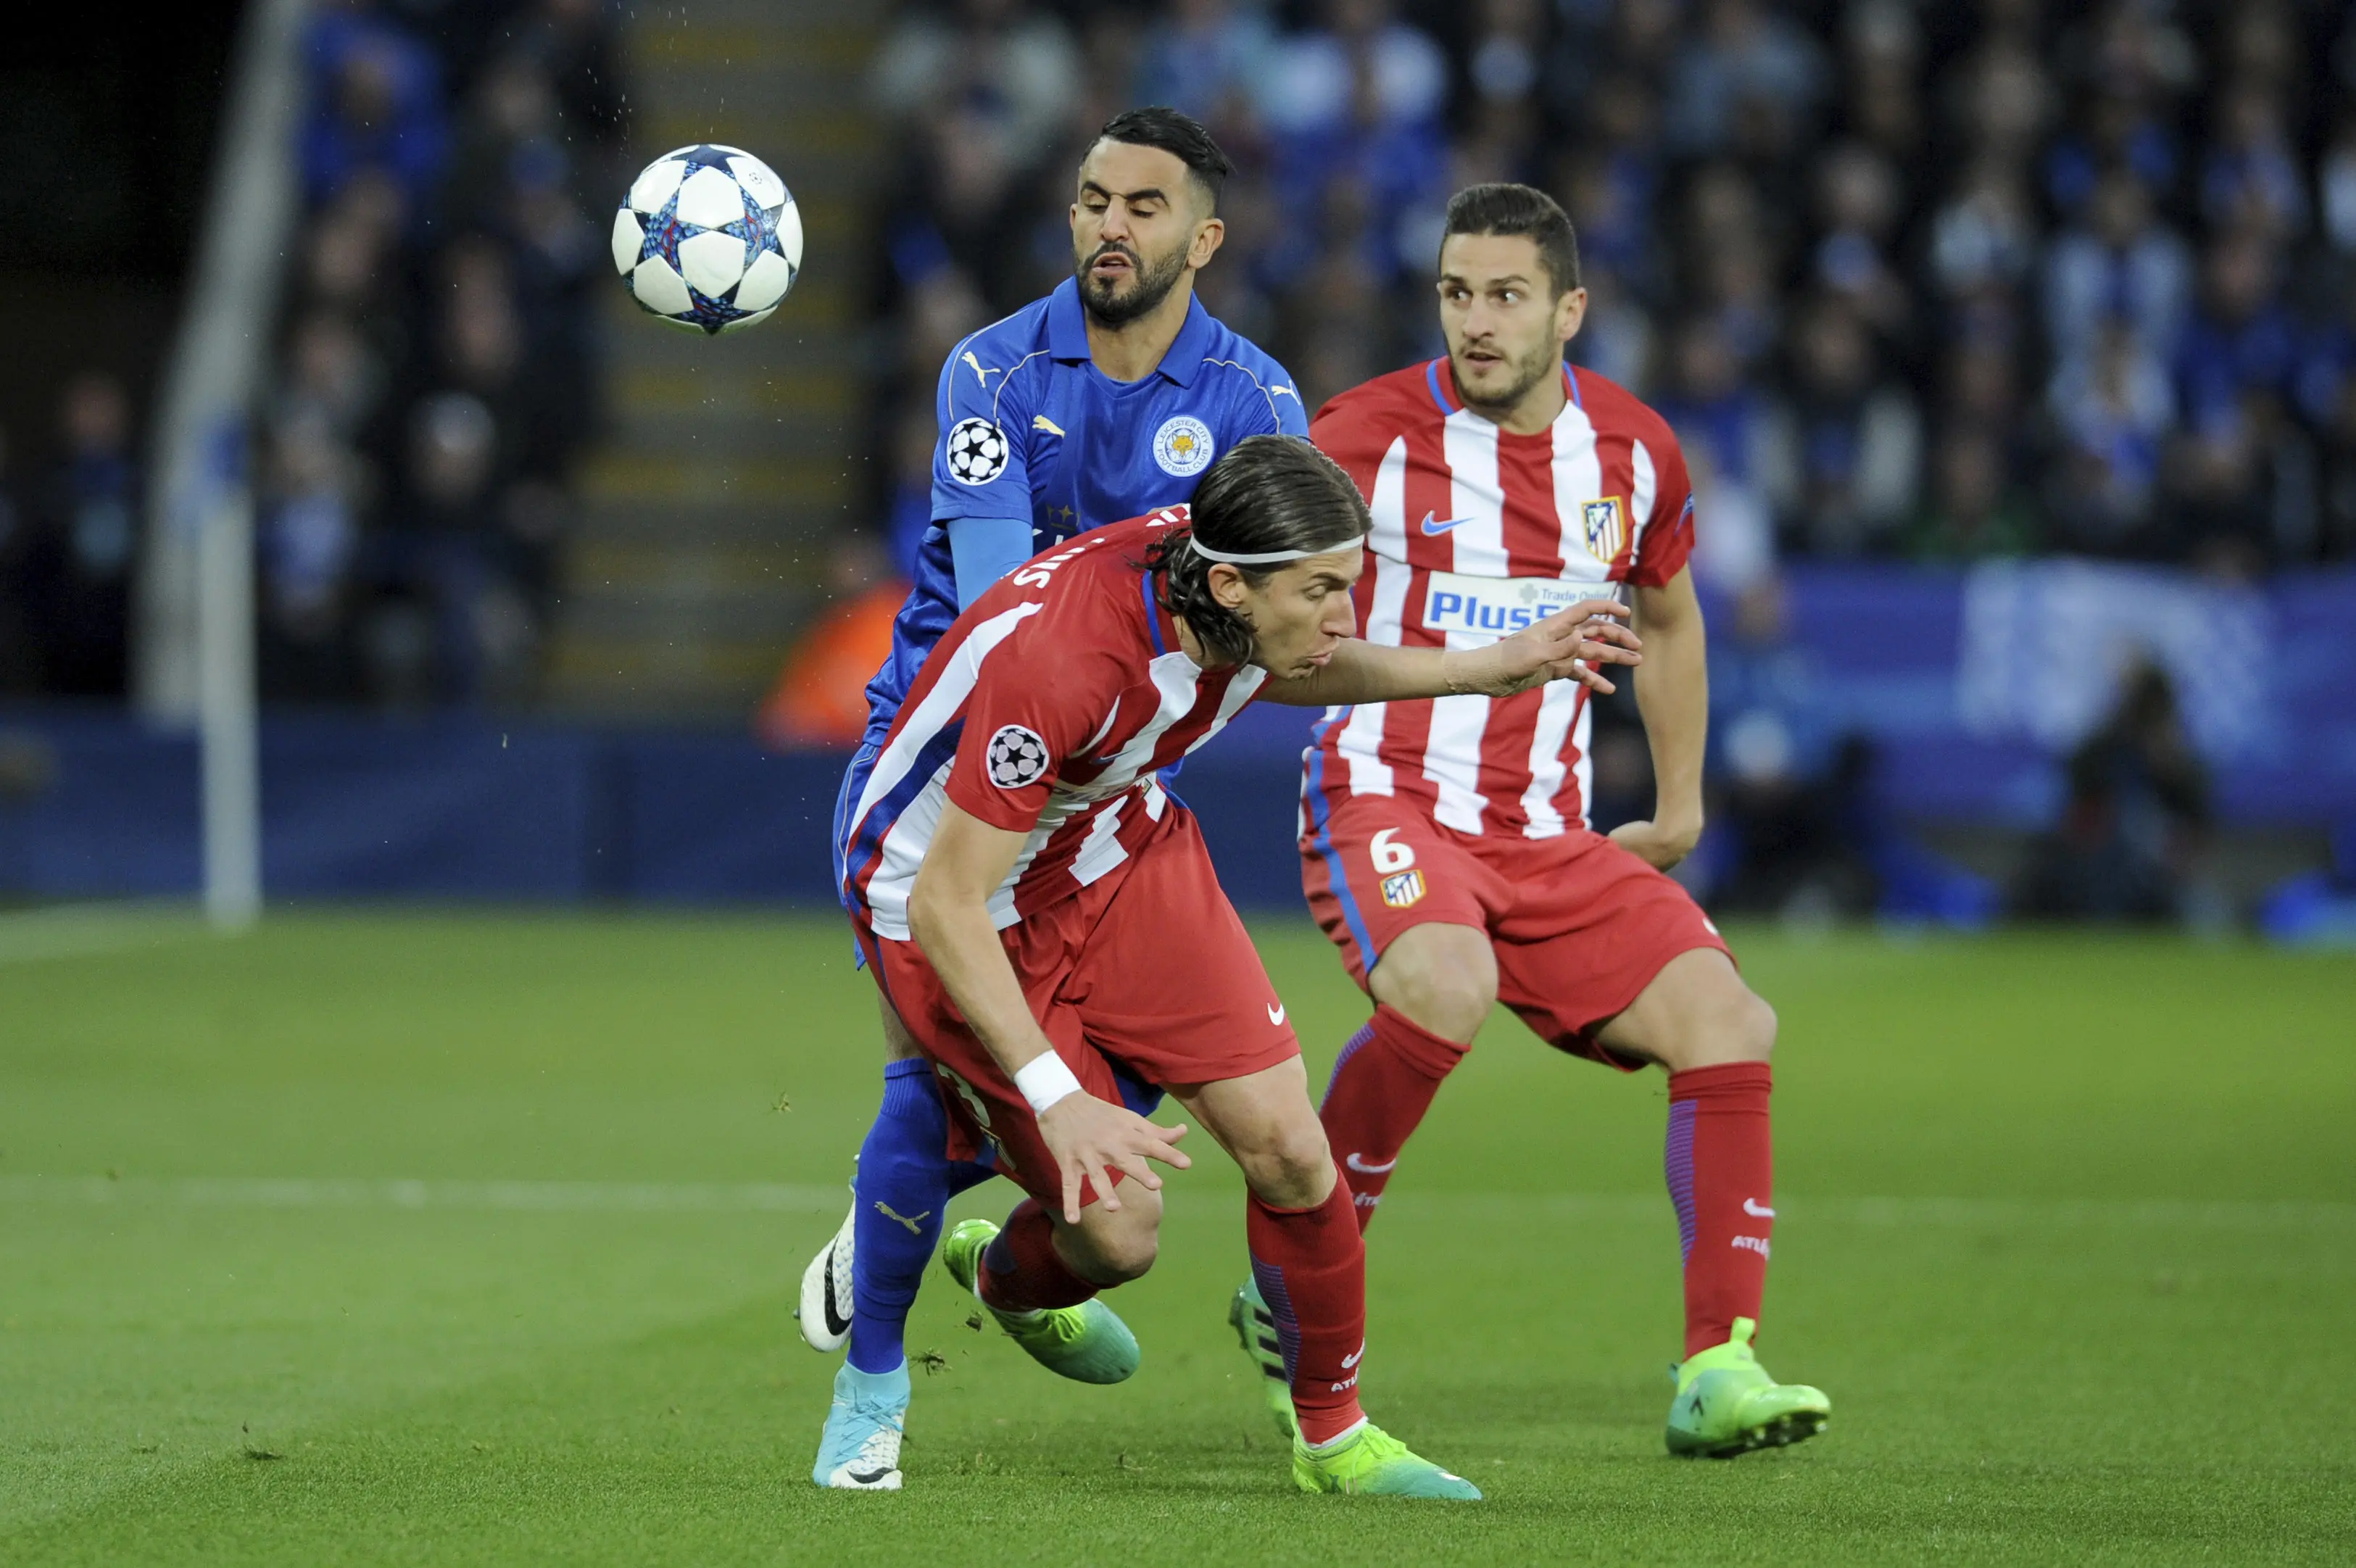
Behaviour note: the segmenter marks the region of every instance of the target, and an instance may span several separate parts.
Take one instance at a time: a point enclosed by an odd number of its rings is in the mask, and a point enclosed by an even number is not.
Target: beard
[[[1085,308],[1100,326],[1120,328],[1152,312],[1166,299],[1184,272],[1185,247],[1175,247],[1149,268],[1132,249],[1116,242],[1103,245],[1086,258],[1076,260],[1075,274]],[[1091,271],[1097,258],[1117,252],[1130,258],[1132,284],[1125,293],[1115,293],[1116,285],[1098,283]]]
[[[1468,386],[1464,367],[1451,353],[1451,367],[1460,394],[1467,404],[1477,409],[1511,410],[1550,373],[1559,373],[1560,344],[1543,344],[1521,360],[1512,362],[1515,379],[1501,393],[1474,396]]]

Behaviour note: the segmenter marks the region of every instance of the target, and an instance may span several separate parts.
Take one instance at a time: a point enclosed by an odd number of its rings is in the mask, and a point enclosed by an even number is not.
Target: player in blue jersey
[[[940,371],[931,525],[919,550],[916,585],[895,623],[893,652],[870,686],[871,727],[845,779],[843,802],[857,800],[879,748],[927,654],[963,607],[1012,568],[1078,533],[1187,500],[1215,457],[1252,435],[1307,435],[1306,415],[1291,379],[1273,359],[1213,318],[1194,295],[1194,276],[1220,248],[1219,189],[1233,166],[1200,124],[1172,109],[1128,111],[1108,122],[1082,159],[1070,216],[1075,275],[1044,298],[958,343]],[[821,1487],[896,1489],[901,1434],[909,1391],[903,1330],[950,1197],[994,1174],[986,1165],[946,1160],[947,1118],[930,1068],[887,1004],[882,1011],[886,1050],[883,1105],[859,1155],[851,1215],[805,1273],[798,1314],[803,1337],[821,1351],[850,1345],[813,1474]],[[1060,1319],[1023,1343],[1052,1365]],[[1133,1110],[1149,1111],[1160,1096],[1142,1083],[1123,1086]],[[834,832],[840,889],[844,823]]]

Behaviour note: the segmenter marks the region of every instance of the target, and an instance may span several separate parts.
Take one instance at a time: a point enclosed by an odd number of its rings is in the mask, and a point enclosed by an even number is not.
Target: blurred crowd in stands
[[[1712,834],[1688,873],[1716,908],[1983,918],[2001,902],[2034,913],[2182,914],[2197,902],[2211,805],[2163,678],[2138,674],[2068,766],[2068,803],[2008,895],[1912,852],[1877,804],[1871,745],[1824,721],[1807,657],[1787,636],[1780,564],[1806,557],[1954,564],[2054,553],[2179,564],[2224,580],[2356,558],[2356,11],[2337,0],[909,0],[888,10],[866,91],[892,149],[873,197],[869,353],[876,528],[845,536],[830,573],[835,608],[814,631],[762,724],[780,744],[855,737],[905,558],[929,521],[935,379],[956,341],[1067,278],[1073,167],[1097,127],[1125,106],[1171,102],[1205,119],[1241,167],[1226,192],[1226,245],[1199,282],[1207,306],[1286,363],[1310,408],[1355,382],[1440,350],[1430,276],[1447,194],[1475,180],[1524,179],[1556,193],[1577,222],[1590,308],[1571,356],[1654,402],[1676,427],[1698,490],[1697,575],[1712,611]],[[594,291],[610,288],[603,219],[633,170],[612,0],[315,0],[305,40],[300,204],[254,452],[262,682],[269,700],[404,705],[512,702],[530,695],[572,513],[572,469],[600,427]],[[139,415],[120,382],[93,372],[67,384],[51,442],[0,446],[0,693],[122,693],[142,510]],[[1649,810],[1650,768],[1631,703],[1599,704],[1594,770],[1602,824]],[[2356,902],[2356,830],[2347,831],[2331,896]]]
[[[117,696],[124,691],[130,601],[141,522],[131,403],[121,381],[106,374],[85,371],[68,380],[60,400],[49,460],[27,474],[13,463],[5,441],[0,441],[0,697],[44,693],[78,696]]]
[[[1228,188],[1226,248],[1201,280],[1206,304],[1290,366],[1310,402],[1438,349],[1429,279],[1445,195],[1475,179],[1520,178],[1555,192],[1578,222],[1592,308],[1573,358],[1633,387],[1672,416],[1703,489],[1703,568],[1734,589],[1788,553],[1949,561],[2057,551],[2192,564],[2233,575],[2356,553],[2356,35],[2344,6],[2310,0],[2126,0],[2069,5],[2026,0],[1182,0],[1119,8],[1020,0],[939,0],[905,6],[876,65],[873,91],[897,128],[901,174],[885,184],[886,311],[902,349],[877,449],[897,454],[902,523],[917,519],[932,376],[958,336],[1044,292],[1066,273],[1070,170],[1091,131],[1122,105],[1167,101],[1205,118],[1244,169]]]
[[[1067,276],[1072,168],[1096,127],[1124,105],[1168,102],[1204,118],[1242,168],[1226,192],[1226,244],[1199,282],[1207,306],[1288,364],[1311,407],[1359,381],[1440,350],[1430,278],[1446,195],[1475,180],[1522,179],[1555,193],[1578,226],[1590,311],[1571,356],[1655,402],[1677,429],[1698,489],[1697,575],[1717,611],[1713,628],[1714,838],[1691,869],[1717,908],[1985,918],[2008,895],[1913,852],[1877,811],[1871,745],[1824,725],[1783,628],[1778,562],[1806,556],[1953,564],[2055,553],[2185,564],[2232,579],[2356,553],[2356,17],[2323,0],[2119,0],[2083,5],[2022,0],[1181,0],[1122,8],[1018,0],[936,0],[903,6],[871,80],[899,160],[878,204],[883,315],[898,349],[877,407],[893,542],[905,553],[927,522],[934,377],[957,338]],[[2195,897],[2207,797],[2158,676],[2138,679],[2070,767],[2070,808],[2008,899],[2028,912],[2175,915]],[[1604,818],[1648,810],[1650,770],[1630,703],[1601,703],[1595,750]]]
[[[608,285],[601,218],[627,175],[619,167],[626,112],[615,59],[612,10],[598,0],[328,0],[310,21],[300,155],[303,215],[281,315],[283,332],[261,446],[258,595],[265,697],[316,701],[363,697],[393,705],[516,696],[529,691],[555,585],[556,553],[569,523],[568,472],[598,422],[592,288]]]
[[[495,698],[529,690],[568,518],[567,474],[598,415],[589,289],[605,284],[604,210],[617,188],[625,108],[614,61],[613,12],[602,0],[317,0],[306,27],[298,143],[300,198],[264,402],[248,460],[255,489],[261,680],[266,699],[412,704]],[[50,471],[19,478],[0,456],[0,693],[123,695],[142,506],[142,440],[122,383],[93,372],[67,383]]]

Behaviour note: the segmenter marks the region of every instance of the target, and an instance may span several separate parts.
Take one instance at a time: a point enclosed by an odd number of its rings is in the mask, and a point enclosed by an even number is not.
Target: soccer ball
[[[796,280],[802,258],[803,232],[797,205],[782,181],[764,162],[734,147],[700,145],[674,150],[647,166],[633,184],[613,223],[612,243],[615,264],[638,304],[668,323],[712,335],[759,321],[772,314]]]

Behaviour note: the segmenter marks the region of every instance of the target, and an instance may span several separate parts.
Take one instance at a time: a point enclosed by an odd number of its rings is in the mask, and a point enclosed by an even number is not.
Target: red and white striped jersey
[[[1580,598],[1618,592],[1614,585],[1665,585],[1686,564],[1692,543],[1692,497],[1683,456],[1665,421],[1624,389],[1590,371],[1565,366],[1568,402],[1548,431],[1516,435],[1462,407],[1445,357],[1375,379],[1328,402],[1312,424],[1311,440],[1351,473],[1373,511],[1365,569],[1355,592],[1364,636],[1370,641],[1415,647],[1479,648]],[[1590,796],[1586,689],[1558,682],[1510,699],[1470,695],[1328,709],[1306,758],[1303,834],[1320,819],[1329,791],[1411,798],[1439,823],[1470,834],[1550,838],[1584,823]]]
[[[1173,620],[1156,601],[1143,556],[1162,532],[1187,521],[1183,506],[1093,531],[1004,577],[968,607],[928,655],[861,789],[845,828],[844,900],[882,938],[908,940],[907,898],[947,800],[991,825],[1027,835],[1014,865],[988,905],[1001,929],[1112,873],[1176,822],[1175,808],[1154,775],[1214,736],[1261,688],[1267,672],[1252,664],[1205,671],[1182,650]]]

